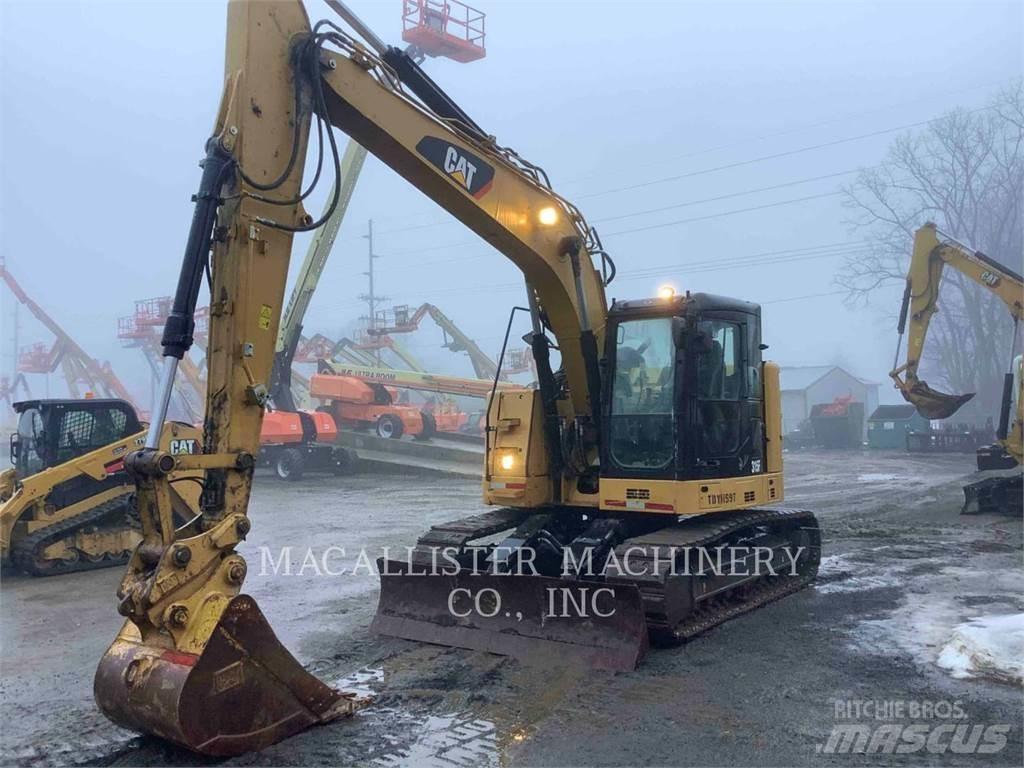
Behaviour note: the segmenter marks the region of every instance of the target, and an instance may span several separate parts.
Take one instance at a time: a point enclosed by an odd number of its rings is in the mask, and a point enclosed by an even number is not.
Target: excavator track
[[[965,500],[961,510],[962,515],[994,514],[1018,517],[1022,514],[1024,479],[1018,471],[1016,474],[993,477],[989,477],[969,483],[963,487]]]
[[[575,576],[559,573],[496,576],[467,566],[455,573],[437,575],[428,568],[438,564],[437,552],[449,548],[464,553],[492,548],[480,541],[522,525],[531,515],[531,510],[503,509],[434,526],[419,539],[407,563],[381,560],[382,593],[373,629],[385,635],[513,655],[525,660],[572,655],[595,667],[631,670],[640,661],[649,640],[661,646],[685,642],[724,622],[803,588],[815,578],[820,560],[820,529],[811,511],[757,508],[695,516],[652,528],[647,520],[644,533],[616,541],[613,553],[617,563],[631,562],[627,571],[608,571]],[[570,601],[580,601],[602,586],[614,590],[614,610],[602,616],[591,614],[570,620],[548,613],[552,593],[568,592]],[[748,553],[759,547],[773,567],[724,574],[706,571],[702,555],[731,548]],[[453,616],[456,594],[498,594],[501,606],[471,613],[468,607]],[[679,566],[685,556],[701,567]]]
[[[647,562],[642,566],[633,566],[646,574],[633,582],[640,589],[650,638],[656,644],[676,644],[685,642],[722,623],[801,589],[815,579],[820,561],[820,530],[814,514],[805,510],[754,509],[697,516],[625,541],[616,547],[616,554],[621,560],[630,551],[636,563]],[[698,575],[670,576],[673,564],[680,566],[681,551],[693,553],[699,550],[710,552],[733,543],[738,544],[773,536],[777,545],[803,547],[803,552],[788,573],[750,578],[734,586],[720,585],[718,589],[709,589],[704,578]],[[683,597],[687,605],[679,605]]]
[[[131,552],[106,553],[99,558],[91,558],[83,553],[74,561],[44,558],[42,552],[48,546],[67,536],[74,535],[76,530],[86,526],[100,524],[108,517],[118,516],[121,524],[128,525],[129,515],[133,508],[133,494],[128,493],[98,505],[81,513],[22,537],[13,543],[11,553],[12,561],[17,568],[33,576],[51,576],[117,566],[127,563]]]

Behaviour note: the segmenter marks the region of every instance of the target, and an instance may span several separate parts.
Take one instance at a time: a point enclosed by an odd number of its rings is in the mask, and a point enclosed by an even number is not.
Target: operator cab
[[[128,402],[118,399],[94,399],[72,400],[45,399],[17,402],[13,407],[18,416],[17,432],[11,436],[10,455],[18,477],[22,479],[90,452],[141,431],[142,427],[134,409]]]
[[[613,303],[608,315],[605,388],[603,406],[602,476],[670,480],[695,480],[760,474],[764,469],[765,440],[762,377],[760,306],[751,303],[707,294],[700,293]]]

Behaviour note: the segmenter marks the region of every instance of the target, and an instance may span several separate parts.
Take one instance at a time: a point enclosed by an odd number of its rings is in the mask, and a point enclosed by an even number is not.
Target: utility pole
[[[384,301],[388,298],[376,296],[374,282],[374,260],[381,257],[374,252],[373,241],[373,222],[371,218],[368,223],[368,233],[362,237],[368,241],[368,271],[362,273],[368,277],[369,290],[367,294],[363,294],[359,298],[368,302],[369,313],[366,326],[371,330],[376,329],[376,305],[378,301]],[[380,351],[378,348],[373,354],[378,364],[381,362]]]

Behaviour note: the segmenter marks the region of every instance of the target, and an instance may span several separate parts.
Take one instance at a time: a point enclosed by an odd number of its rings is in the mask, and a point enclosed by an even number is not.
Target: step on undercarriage
[[[668,522],[662,517],[617,518],[574,510],[540,514],[527,510],[504,509],[432,527],[403,560],[380,559],[381,597],[372,629],[380,633],[414,640],[511,655],[529,661],[577,661],[596,668],[634,669],[650,642],[659,645],[682,643],[729,619],[803,588],[815,578],[820,560],[820,530],[812,512],[786,509],[750,509],[702,515]]]

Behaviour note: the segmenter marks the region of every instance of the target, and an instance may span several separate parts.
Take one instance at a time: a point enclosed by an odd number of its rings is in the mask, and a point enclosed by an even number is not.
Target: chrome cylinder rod
[[[158,393],[154,405],[145,445],[146,449],[158,449],[163,426],[166,419],[173,390],[173,386],[179,361],[177,357],[171,356],[164,356]]]

